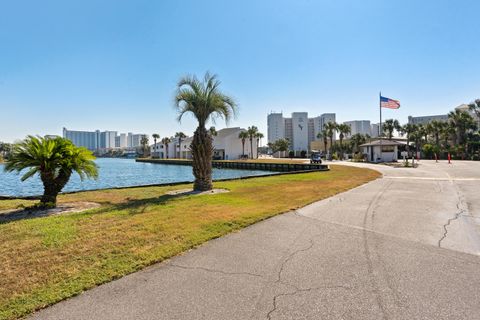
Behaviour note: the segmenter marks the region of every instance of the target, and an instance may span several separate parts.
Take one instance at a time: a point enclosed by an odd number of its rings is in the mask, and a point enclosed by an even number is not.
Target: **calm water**
[[[75,191],[82,190],[103,189],[115,187],[121,187],[187,181],[193,181],[192,167],[188,166],[166,165],[161,164],[139,163],[132,159],[119,159],[101,158],[96,160],[99,167],[99,176],[98,180],[87,180],[81,181],[78,175],[74,173],[63,191]],[[0,195],[17,196],[21,196],[38,195],[43,193],[43,186],[38,176],[29,179],[24,182],[20,180],[21,176],[14,173],[7,173],[3,171],[3,164],[0,164]],[[271,172],[250,170],[213,169],[213,179],[234,178],[245,176],[270,174]]]

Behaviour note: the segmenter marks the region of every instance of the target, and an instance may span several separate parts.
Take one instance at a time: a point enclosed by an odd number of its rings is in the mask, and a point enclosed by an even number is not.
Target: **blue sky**
[[[266,134],[266,116],[271,111],[282,111],[287,115],[295,111],[307,111],[313,116],[328,112],[336,112],[338,121],[367,119],[378,122],[378,92],[402,102],[401,110],[384,110],[384,118],[396,117],[404,123],[409,115],[442,114],[458,105],[480,97],[480,25],[478,21],[479,1],[361,1],[321,0],[167,1],[117,0],[47,1],[0,1],[0,141],[12,141],[28,134],[61,134],[62,127],[81,130],[111,130],[156,133],[165,136],[181,130],[190,134],[196,123],[188,117],[178,125],[172,102],[176,83],[183,74],[202,74],[208,70],[220,76],[223,91],[235,97],[240,106],[238,118],[231,122],[230,127],[256,125]],[[223,127],[225,123],[217,122],[217,128]]]

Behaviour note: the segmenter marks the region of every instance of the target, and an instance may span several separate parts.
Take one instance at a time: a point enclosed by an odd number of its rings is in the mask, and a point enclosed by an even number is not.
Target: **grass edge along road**
[[[226,188],[231,192],[212,195],[190,196],[166,196],[168,191],[191,187],[192,185],[89,191],[59,196],[59,202],[87,201],[100,203],[102,207],[84,212],[21,220],[0,224],[0,275],[0,319],[15,319],[47,306],[78,294],[85,290],[121,277],[176,255],[210,240],[281,213],[295,209],[361,185],[379,177],[380,173],[374,170],[343,166],[332,166],[330,171],[271,176],[240,180],[214,182],[214,188]],[[10,200],[2,200],[0,208],[5,209],[33,202]]]

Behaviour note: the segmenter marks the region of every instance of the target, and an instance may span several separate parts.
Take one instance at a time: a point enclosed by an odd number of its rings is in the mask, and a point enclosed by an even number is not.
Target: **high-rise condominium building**
[[[357,134],[367,135],[367,134],[371,136],[372,135],[372,131],[371,124],[369,120],[356,120],[352,121],[347,121],[343,123],[349,126],[350,126],[351,132],[349,135],[350,136]]]
[[[63,128],[63,137],[69,139],[77,146],[81,146],[93,151],[97,150],[106,149],[137,147],[141,145],[140,142],[143,134],[137,134],[129,133],[128,136],[122,132],[119,136],[117,131],[102,131],[98,130],[94,131],[76,131]]]
[[[290,118],[284,118],[282,113],[271,113],[267,116],[268,136],[268,142],[273,143],[280,139],[288,139],[290,142],[290,149],[294,151],[309,151],[311,142],[317,140],[317,134],[323,129],[325,124],[329,122],[335,122],[336,117],[335,113],[328,113],[312,118],[308,118],[308,112],[294,112]]]

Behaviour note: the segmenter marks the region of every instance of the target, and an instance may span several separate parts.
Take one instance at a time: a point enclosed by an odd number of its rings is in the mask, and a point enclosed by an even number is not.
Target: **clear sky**
[[[240,115],[229,126],[257,125],[266,135],[266,118],[270,111],[282,111],[287,115],[295,111],[307,111],[311,117],[327,112],[337,112],[337,121],[366,120],[378,121],[378,92],[402,102],[401,110],[385,110],[384,118],[394,117],[405,123],[408,115],[443,114],[460,104],[480,97],[480,1],[406,0],[401,1],[283,0],[248,0],[236,1],[212,0],[196,1],[140,0],[0,1],[0,141],[12,141],[30,134],[61,134],[62,127],[79,130],[116,130],[122,132],[159,133],[162,137],[181,130],[190,135],[196,123],[188,118],[178,125],[173,104],[173,97],[177,80],[184,74],[202,75],[207,69],[220,77],[224,91],[237,99]],[[223,127],[224,123],[217,123],[217,129]]]

